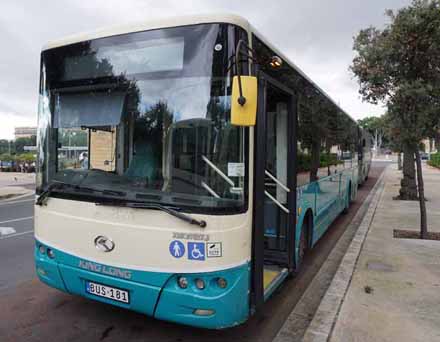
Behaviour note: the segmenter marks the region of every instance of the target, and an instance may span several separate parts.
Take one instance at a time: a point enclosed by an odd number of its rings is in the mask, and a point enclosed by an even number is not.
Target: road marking
[[[8,235],[16,233],[16,230],[12,227],[0,227],[0,236]]]
[[[26,220],[33,219],[34,217],[35,216],[31,216],[27,217],[19,218],[15,219],[3,221],[0,221],[0,224],[12,222],[14,222]]]
[[[9,238],[21,236],[27,234],[35,232],[33,230],[29,230],[29,231],[22,232],[14,234],[9,235],[2,237],[0,237],[0,240],[8,239]]]
[[[33,198],[31,199],[15,201],[10,201],[2,203],[0,201],[0,207],[3,206],[9,205],[12,204],[16,204],[28,202],[33,202],[36,200]]]

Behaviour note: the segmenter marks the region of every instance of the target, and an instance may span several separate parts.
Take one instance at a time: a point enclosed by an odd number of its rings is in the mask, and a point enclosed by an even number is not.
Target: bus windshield
[[[61,187],[53,192],[53,196],[77,200],[97,201],[108,198],[114,199],[114,194],[124,194],[127,201],[149,201],[181,207],[191,212],[224,213],[236,213],[246,211],[247,175],[247,129],[230,125],[230,98],[232,78],[230,61],[237,41],[246,37],[244,30],[228,24],[204,24],[139,32],[92,40],[47,50],[42,53],[39,119],[38,191],[42,191],[52,182],[70,183],[78,187]],[[81,192],[81,187],[97,191]]]

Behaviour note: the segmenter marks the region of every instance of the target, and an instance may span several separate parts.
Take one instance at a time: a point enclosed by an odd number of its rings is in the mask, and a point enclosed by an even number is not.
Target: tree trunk
[[[401,169],[402,171],[402,155],[401,151],[399,151],[397,157],[397,162],[399,172]]]
[[[374,154],[376,158],[378,155],[378,132],[376,128],[375,132],[374,141]]]
[[[401,181],[401,186],[398,199],[403,200],[418,200],[417,191],[417,187],[415,177],[415,169],[414,156],[415,148],[408,144],[404,144],[403,147],[404,156],[403,157],[403,178]]]
[[[417,148],[415,152],[416,157],[417,173],[417,180],[419,200],[420,210],[420,221],[421,239],[426,239],[428,234],[427,233],[427,219],[426,206],[424,192],[424,184],[422,172],[422,168],[420,154]]]

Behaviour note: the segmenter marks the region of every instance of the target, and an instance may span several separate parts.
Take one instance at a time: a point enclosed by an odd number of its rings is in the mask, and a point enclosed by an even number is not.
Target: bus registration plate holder
[[[86,292],[98,296],[110,299],[116,301],[124,303],[129,304],[129,292],[118,288],[116,288],[92,282],[86,281]]]

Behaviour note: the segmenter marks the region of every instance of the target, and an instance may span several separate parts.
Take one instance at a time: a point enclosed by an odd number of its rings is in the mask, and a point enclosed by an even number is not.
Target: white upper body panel
[[[126,25],[100,29],[90,32],[80,33],[47,43],[42,49],[43,51],[54,48],[89,40],[119,35],[136,32],[164,28],[175,27],[208,23],[227,23],[239,26],[248,31],[250,30],[250,25],[247,20],[239,16],[231,14],[218,14],[214,15],[199,15],[175,17],[135,23]]]
[[[249,33],[253,33],[280,57],[299,72],[302,76],[310,82],[336,106],[339,108],[339,105],[322,89],[315,83],[297,66],[290,60],[278,49],[271,43],[243,17],[233,14],[205,14],[203,15],[196,15],[172,17],[129,24],[125,25],[99,29],[95,31],[76,34],[52,41],[43,46],[42,51],[54,48],[89,40],[130,33],[156,29],[182,26],[199,24],[216,23],[227,23],[239,26]],[[351,117],[350,115],[340,108],[347,116]]]

